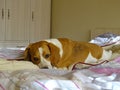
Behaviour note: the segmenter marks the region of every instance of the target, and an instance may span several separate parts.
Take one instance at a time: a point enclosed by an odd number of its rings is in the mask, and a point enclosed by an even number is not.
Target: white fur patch
[[[98,60],[91,55],[91,54],[90,52],[86,60],[85,59],[85,63],[96,63],[98,61],[108,60],[111,59],[112,53],[112,51],[108,51],[104,50],[103,51],[102,57]]]
[[[89,53],[87,59],[86,57],[85,63],[96,63],[97,61],[97,59],[92,56],[91,53]]]
[[[51,63],[42,56],[43,52],[43,48],[39,48],[39,50],[41,61],[39,65],[40,68],[45,67],[52,68],[52,67]]]
[[[46,41],[53,44],[59,48],[60,50],[59,55],[60,53],[61,58],[63,54],[63,50],[61,42],[57,39],[47,39],[49,40],[44,40]]]

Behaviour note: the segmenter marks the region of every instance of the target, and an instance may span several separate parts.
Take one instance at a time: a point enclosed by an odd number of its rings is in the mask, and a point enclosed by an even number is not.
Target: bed
[[[40,69],[35,65],[32,63],[27,61],[23,61],[23,54],[24,50],[23,48],[21,49],[14,50],[8,49],[0,49],[0,90],[120,90],[120,57],[119,50],[114,52],[114,54],[118,54],[117,55],[116,57],[111,59],[111,61],[103,63],[88,65],[88,67],[86,68],[76,68],[72,71],[66,70],[46,69]],[[97,37],[106,35],[107,34],[108,36],[112,34],[113,36],[116,35],[119,37],[120,33],[120,29],[109,29],[99,28],[101,29],[96,29],[91,31],[91,38],[90,42],[93,43],[95,43],[100,45],[106,49],[113,49],[117,47],[119,47],[119,38],[116,40],[113,38],[109,40],[103,39],[104,43],[100,41],[99,43],[95,41]]]

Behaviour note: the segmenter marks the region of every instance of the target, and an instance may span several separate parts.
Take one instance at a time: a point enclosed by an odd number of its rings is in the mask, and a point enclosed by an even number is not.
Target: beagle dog
[[[26,60],[30,61],[37,65],[41,68],[45,67],[52,68],[64,68],[71,69],[74,64],[81,62],[88,63],[92,63],[99,62],[101,60],[109,60],[111,58],[112,52],[113,51],[107,51],[105,50],[101,47],[95,44],[87,42],[84,42],[74,41],[67,38],[59,38],[55,39],[50,39],[37,42],[30,44],[25,50],[25,60]]]

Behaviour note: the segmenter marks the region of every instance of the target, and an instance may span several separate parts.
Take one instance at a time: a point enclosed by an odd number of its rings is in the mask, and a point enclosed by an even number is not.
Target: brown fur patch
[[[92,53],[90,54],[94,55],[92,56],[98,59],[100,59],[102,55],[103,49],[99,46],[98,45],[86,42],[80,42],[74,41],[67,39],[59,38],[59,39],[63,46],[63,52],[64,50],[63,56],[57,65],[57,67],[63,67],[67,66],[68,67],[74,63],[83,62],[84,62],[90,52]]]

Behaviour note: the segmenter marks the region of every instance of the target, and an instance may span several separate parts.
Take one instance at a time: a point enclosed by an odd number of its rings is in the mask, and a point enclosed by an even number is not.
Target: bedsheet
[[[120,57],[119,57],[114,60],[107,63],[102,64],[95,66],[90,67],[86,69],[78,69],[71,71],[67,70],[49,69],[24,69],[11,71],[9,70],[0,70],[0,90],[120,90]]]
[[[61,70],[57,71],[59,70],[47,70],[49,69],[32,70],[28,69],[26,70],[19,70],[11,72],[9,71],[0,71],[0,90],[81,90],[80,87],[80,81],[74,78],[73,75],[74,72],[65,71]]]
[[[15,59],[24,59],[24,52],[25,48],[0,48],[0,58],[12,60]]]
[[[109,63],[105,63],[95,66],[93,66],[87,69],[82,69],[76,73],[74,75],[82,82],[81,86],[83,90],[120,90],[120,57],[115,58],[114,60],[107,62]]]

